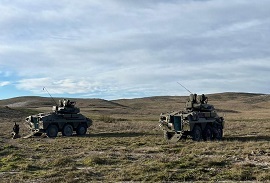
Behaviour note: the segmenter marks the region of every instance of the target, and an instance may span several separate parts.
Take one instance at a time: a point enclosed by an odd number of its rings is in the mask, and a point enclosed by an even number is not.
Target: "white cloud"
[[[78,80],[72,79],[59,79],[59,80],[52,78],[36,78],[34,79],[26,79],[20,80],[18,84],[17,85],[18,88],[24,90],[29,90],[36,94],[40,94],[45,93],[47,92],[42,89],[45,87],[49,89],[51,94],[70,94],[90,92],[97,90],[97,88],[100,86],[96,83],[90,83],[89,80],[81,78],[77,79]]]
[[[0,6],[1,15],[0,20],[0,69],[4,68],[6,73],[13,73],[14,78],[9,74],[10,79],[20,81],[16,84],[18,89],[40,94],[44,85],[50,88],[51,92],[57,94],[81,94],[85,96],[101,96],[110,97],[110,94],[116,97],[121,96],[157,95],[178,94],[180,90],[175,81],[180,81],[198,91],[205,87],[205,92],[220,92],[233,89],[247,91],[268,92],[260,86],[266,84],[270,74],[264,70],[269,67],[270,52],[268,48],[270,39],[269,1],[263,0],[259,2],[254,0],[226,1],[222,0],[208,1],[180,1],[176,0],[170,1],[159,0],[143,1],[99,1],[89,0],[76,2],[64,0],[56,1],[27,1],[4,2]],[[246,85],[247,80],[257,87],[250,88]]]
[[[0,83],[0,87],[2,87],[10,84],[10,82],[8,81],[3,81],[1,82]]]
[[[218,36],[229,36],[227,35],[238,33],[244,31],[248,31],[253,28],[261,25],[265,22],[263,22],[256,20],[250,20],[247,22],[243,22],[233,23],[230,25],[226,25],[223,27],[219,28],[215,30],[210,30],[210,31],[203,34],[203,36],[212,38]]]

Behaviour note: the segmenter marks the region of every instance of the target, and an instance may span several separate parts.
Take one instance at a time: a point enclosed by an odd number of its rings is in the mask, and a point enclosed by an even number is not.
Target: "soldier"
[[[66,105],[67,107],[71,107],[71,103],[70,100],[67,100],[67,104]]]
[[[66,107],[67,105],[67,100],[65,99],[63,99],[63,106]]]
[[[207,104],[208,102],[208,97],[207,97],[203,94],[202,93],[201,100],[202,105],[203,104]]]
[[[16,124],[16,121],[13,127],[12,138],[13,139],[20,138],[19,131],[20,129],[18,124]]]
[[[59,100],[59,107],[63,107],[64,105],[63,104],[63,100]]]
[[[204,110],[208,110],[206,111],[212,110],[212,108],[213,106],[208,104],[208,97],[207,97],[203,94],[202,93],[200,101],[201,103],[201,109]]]

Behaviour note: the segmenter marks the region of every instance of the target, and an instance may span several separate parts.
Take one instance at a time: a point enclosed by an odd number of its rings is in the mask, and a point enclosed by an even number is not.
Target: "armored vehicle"
[[[76,107],[75,106],[75,102],[71,102],[70,100],[63,99],[65,100],[59,100],[59,105],[53,106],[52,110],[54,110],[52,112],[48,113],[41,113],[36,115],[28,116],[25,120],[25,121],[27,125],[30,129],[32,133],[28,136],[34,135],[35,136],[39,136],[45,133],[48,137],[56,137],[58,133],[58,132],[62,132],[63,137],[64,136],[69,136],[73,135],[73,131],[76,131],[77,136],[78,135],[85,135],[87,131],[87,128],[91,126],[92,124],[92,120],[88,118],[81,114],[80,113],[80,109]]]
[[[165,114],[162,113],[160,116],[160,126],[164,132],[164,137],[170,142],[176,142],[180,139],[185,139],[190,135],[194,141],[209,140],[221,140],[223,136],[224,121],[223,117],[218,116],[213,105],[208,104],[208,98],[203,94],[197,97],[197,94],[190,94],[188,101],[186,103],[185,110],[183,111],[170,112]]]

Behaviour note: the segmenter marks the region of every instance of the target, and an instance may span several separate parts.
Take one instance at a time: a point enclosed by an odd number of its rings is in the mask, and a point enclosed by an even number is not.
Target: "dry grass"
[[[104,101],[102,101],[103,109],[95,103],[96,107],[82,107],[82,113],[92,118],[95,122],[85,137],[63,137],[59,134],[56,139],[42,138],[19,139],[11,140],[10,135],[14,121],[20,122],[28,115],[37,111],[14,109],[1,110],[0,124],[0,177],[2,182],[68,182],[113,181],[159,181],[214,181],[270,181],[270,118],[268,114],[269,108],[265,103],[270,104],[269,100],[262,103],[250,104],[246,102],[257,99],[259,95],[240,95],[235,97],[230,94],[216,94],[218,100],[214,101],[218,109],[226,110],[226,128],[224,132],[224,140],[220,142],[194,142],[189,139],[185,141],[181,141],[176,144],[167,144],[163,139],[163,135],[158,126],[159,111],[176,108],[180,103],[173,104],[174,100],[178,101],[179,97],[172,97],[169,103],[162,107],[161,101],[166,101],[166,97],[118,101],[120,105],[115,106],[114,111],[104,106]],[[21,134],[27,134],[26,129],[22,128]],[[237,108],[231,107],[237,102]],[[264,107],[257,108],[253,105]]]

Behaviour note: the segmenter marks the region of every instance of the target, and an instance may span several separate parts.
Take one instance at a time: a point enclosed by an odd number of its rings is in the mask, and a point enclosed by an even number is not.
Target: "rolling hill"
[[[118,114],[125,113],[138,114],[136,113],[145,114],[149,114],[154,115],[158,114],[162,112],[172,111],[183,110],[188,96],[156,96],[152,97],[129,99],[110,100],[98,99],[71,99],[72,101],[76,101],[76,105],[81,108],[82,111],[86,110],[91,111],[95,113],[103,112],[107,114]],[[245,93],[238,93],[228,92],[226,93],[211,94],[207,95],[209,99],[209,103],[214,105],[218,112],[232,113],[245,112],[249,111],[263,109],[261,110],[270,109],[270,95],[261,94]],[[18,97],[4,100],[0,100],[0,106],[4,107],[6,106],[10,108],[26,108],[45,109],[46,111],[50,111],[51,106],[56,105],[51,98],[43,97],[34,97],[28,96],[26,97]],[[57,102],[60,98],[53,99]]]
[[[18,97],[4,100],[0,100],[0,176],[1,182],[124,182],[197,182],[240,182],[244,181],[253,182],[270,182],[270,172],[270,96],[262,94],[240,93],[219,93],[207,95],[210,103],[214,105],[220,115],[224,115],[225,120],[224,139],[219,141],[194,142],[190,139],[172,144],[168,144],[163,137],[163,133],[158,125],[159,115],[162,112],[177,110],[183,110],[188,96],[160,96],[131,99],[108,100],[98,99],[73,99],[81,109],[81,113],[94,120],[93,124],[85,136],[78,136],[64,137],[60,132],[56,138],[47,138],[11,139],[11,133],[14,122],[21,125],[20,133],[23,137],[29,133],[28,129],[22,125],[26,116],[40,112],[51,111],[51,107],[54,103],[51,98],[41,97]]]

